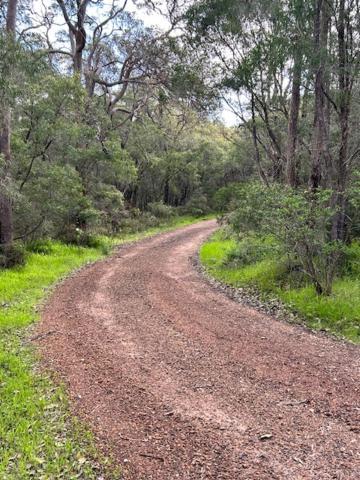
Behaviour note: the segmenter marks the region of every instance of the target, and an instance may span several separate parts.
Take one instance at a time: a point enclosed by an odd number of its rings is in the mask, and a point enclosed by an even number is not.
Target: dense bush
[[[23,245],[19,243],[13,243],[13,244],[0,247],[0,268],[11,268],[19,265],[23,265],[25,262],[25,251]]]
[[[202,216],[207,214],[210,210],[207,197],[203,193],[199,192],[194,194],[190,200],[186,204],[182,209],[183,213],[195,216]]]
[[[168,219],[176,215],[176,210],[172,207],[168,205],[166,205],[162,202],[152,202],[147,205],[147,208],[152,215],[160,219]]]
[[[348,219],[350,222],[350,234],[352,238],[360,238],[360,171],[354,172],[354,174],[348,194]]]
[[[99,239],[93,234],[87,231],[75,226],[71,224],[64,228],[60,236],[60,240],[66,244],[72,244],[84,247],[94,248],[98,248],[100,245]]]
[[[151,214],[151,212],[142,212],[138,209],[133,209],[124,215],[119,226],[119,232],[139,232],[144,230],[148,228],[156,227],[160,225],[161,221],[160,219]]]
[[[213,200],[214,207],[216,211],[221,212],[231,211],[235,209],[237,200],[241,197],[242,188],[242,184],[232,184],[225,186],[216,191],[214,195]]]
[[[280,247],[273,237],[269,236],[265,237],[254,237],[248,236],[238,241],[235,246],[227,253],[225,261],[226,265],[233,267],[241,267],[256,262],[260,261],[271,255],[276,255],[280,253]]]
[[[331,240],[332,221],[336,212],[331,206],[332,200],[331,192],[327,190],[312,192],[306,190],[296,191],[286,187],[277,185],[266,187],[258,183],[252,183],[243,187],[240,193],[236,210],[228,216],[228,221],[232,228],[238,235],[245,234],[256,236],[272,235],[282,247],[284,254],[293,262],[298,265],[302,273],[306,275],[313,284],[318,294],[330,294],[334,278],[340,268],[344,255],[344,246],[341,242]]]

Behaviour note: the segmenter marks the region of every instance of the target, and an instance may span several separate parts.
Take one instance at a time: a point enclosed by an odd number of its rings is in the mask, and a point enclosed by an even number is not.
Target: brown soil
[[[112,451],[123,468],[124,478],[133,480],[238,479],[360,479],[359,421],[360,407],[359,348],[276,320],[233,301],[207,284],[191,264],[190,259],[202,242],[216,227],[215,221],[207,221],[121,248],[112,257],[85,268],[58,287],[44,311],[39,333],[55,332],[38,340],[46,365],[57,371],[66,382],[76,413],[92,427],[101,448]]]

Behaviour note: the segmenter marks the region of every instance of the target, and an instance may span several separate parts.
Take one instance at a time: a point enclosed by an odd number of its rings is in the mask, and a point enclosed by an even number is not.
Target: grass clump
[[[238,242],[232,237],[228,237],[220,230],[213,235],[210,240],[203,245],[200,251],[200,259],[210,275],[222,282],[235,287],[254,287],[262,293],[265,300],[267,295],[275,296],[299,316],[310,328],[325,330],[344,337],[356,343],[360,343],[360,246],[357,241],[347,248],[345,265],[343,274],[335,279],[331,295],[325,296],[319,296],[300,269],[283,255],[271,238],[255,239],[251,238],[245,238]],[[252,251],[254,254],[251,261]]]
[[[69,415],[66,396],[61,388],[55,386],[47,376],[37,371],[36,357],[28,341],[29,333],[28,327],[40,318],[36,307],[45,297],[49,287],[78,267],[101,258],[115,245],[136,240],[178,227],[187,225],[199,220],[189,216],[184,218],[179,217],[157,227],[136,234],[126,234],[115,238],[98,237],[92,248],[46,240],[33,242],[27,245],[26,264],[14,268],[0,270],[0,479],[13,480],[23,480],[35,478],[39,480],[67,479],[96,479],[108,469],[112,472],[107,478],[120,478],[120,473],[115,471],[108,460],[100,458],[95,451],[91,435]]]

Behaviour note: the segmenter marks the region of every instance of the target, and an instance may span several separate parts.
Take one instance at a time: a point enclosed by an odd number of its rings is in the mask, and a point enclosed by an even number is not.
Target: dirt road
[[[110,258],[85,268],[57,288],[44,312],[40,329],[43,333],[55,331],[38,342],[48,365],[62,375],[68,385],[75,411],[90,424],[101,446],[114,452],[127,480],[278,479],[360,479],[360,473],[360,349],[276,320],[234,302],[208,285],[188,260],[215,227],[215,221],[207,221],[122,248]]]

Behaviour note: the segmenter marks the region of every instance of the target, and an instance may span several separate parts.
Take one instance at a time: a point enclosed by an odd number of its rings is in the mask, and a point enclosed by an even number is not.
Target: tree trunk
[[[326,0],[316,0],[316,8],[314,28],[314,52],[316,56],[315,89],[314,124],[314,130],[312,140],[311,171],[309,181],[309,185],[312,190],[316,190],[320,186],[322,178],[322,172],[325,161],[327,140],[327,134],[325,114],[325,105],[324,84],[327,50],[329,22],[329,18],[328,5]]]
[[[252,123],[252,136],[255,154],[255,160],[258,170],[259,176],[266,186],[269,186],[268,180],[264,171],[261,165],[260,155],[258,143],[257,131],[255,115],[255,101],[254,96],[252,93],[251,100]]]
[[[75,41],[74,64],[74,69],[75,73],[77,73],[81,75],[82,71],[83,55],[83,51],[85,47],[86,43],[86,34],[85,30],[82,25],[78,25],[75,34]]]
[[[346,205],[345,194],[347,183],[347,163],[349,128],[350,105],[352,86],[349,61],[346,59],[351,58],[348,51],[350,47],[348,40],[350,36],[346,26],[348,20],[348,16],[345,7],[345,0],[340,0],[339,6],[338,31],[338,77],[339,99],[340,145],[336,165],[335,177],[336,181],[335,186],[335,205],[338,210],[333,222],[332,235],[333,240],[339,240],[344,241],[346,236],[346,220],[345,209]]]
[[[288,140],[286,160],[286,174],[287,182],[290,186],[295,187],[297,186],[299,181],[298,174],[298,163],[296,157],[296,153],[298,134],[298,123],[300,104],[300,93],[302,73],[302,53],[300,49],[295,47],[292,83],[292,87],[290,109],[288,127]]]
[[[2,177],[0,183],[3,183],[2,191],[0,191],[0,245],[8,245],[12,243],[13,237],[13,228],[12,207],[11,198],[4,188],[8,186],[10,177],[11,157],[11,145],[10,141],[11,137],[11,112],[10,107],[5,99],[4,103],[1,107],[0,120],[0,154],[3,158],[4,164]],[[14,43],[17,7],[18,0],[9,0],[8,3],[6,23],[6,31],[8,35],[8,42]]]

